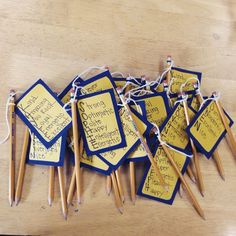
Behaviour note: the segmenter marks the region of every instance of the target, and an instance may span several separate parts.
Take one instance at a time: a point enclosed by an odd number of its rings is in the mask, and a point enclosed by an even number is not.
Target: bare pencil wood
[[[106,191],[108,195],[110,195],[112,187],[112,181],[110,176],[107,176],[106,179]]]
[[[13,95],[10,100],[9,109],[9,114],[10,132],[10,146],[9,165],[9,203],[11,207],[12,205],[14,200],[15,188],[15,158],[16,136],[15,138],[16,132],[16,128],[15,109],[15,98]],[[12,91],[11,89],[10,93],[14,93],[13,89]]]
[[[24,138],[24,140],[22,150],[20,162],[18,177],[17,182],[15,196],[16,205],[18,205],[18,204],[21,199],[23,183],[24,179],[25,169],[25,164],[27,152],[27,149],[29,141],[29,131],[27,127],[26,128]]]
[[[61,166],[57,167],[58,172],[59,184],[61,197],[61,201],[63,214],[65,219],[67,219],[67,214],[68,212],[66,200],[65,185],[64,180],[63,167],[59,167]]]
[[[48,198],[48,202],[50,206],[51,206],[54,199],[54,190],[55,174],[55,168],[54,166],[50,166],[49,169],[49,185]]]
[[[72,202],[75,190],[76,184],[76,171],[74,167],[73,172],[71,178],[71,179],[68,192],[67,197],[67,203],[69,206]]]

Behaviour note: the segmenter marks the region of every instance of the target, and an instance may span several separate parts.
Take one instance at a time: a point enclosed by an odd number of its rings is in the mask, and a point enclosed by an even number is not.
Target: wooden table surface
[[[75,75],[90,66],[99,65],[109,65],[112,71],[120,71],[137,76],[144,74],[154,79],[161,71],[167,55],[171,54],[177,66],[203,72],[203,93],[209,95],[214,89],[221,92],[223,105],[235,121],[236,119],[236,104],[235,100],[236,80],[234,73],[236,64],[236,1],[230,0],[195,0],[191,1],[181,0],[154,0],[138,1],[90,0],[84,1],[68,0],[1,0],[0,5],[0,90],[1,94],[0,111],[1,138],[6,134],[5,115],[5,105],[9,89],[24,90],[40,77],[55,91],[59,91],[65,87]],[[202,157],[200,162],[206,188],[206,193],[203,199],[195,186],[190,183],[205,212],[207,220],[202,220],[194,210],[186,195],[181,199],[178,194],[172,206],[139,197],[135,206],[130,202],[128,170],[125,166],[122,170],[122,178],[125,188],[126,201],[124,214],[120,216],[114,205],[113,195],[107,196],[105,190],[105,177],[87,170],[83,174],[83,204],[77,208],[76,202],[69,210],[68,220],[64,221],[61,212],[58,179],[56,179],[56,193],[54,205],[50,208],[47,202],[48,180],[48,167],[27,166],[22,200],[18,206],[10,207],[8,203],[8,166],[9,142],[0,146],[0,234],[25,234],[50,235],[54,234],[83,235],[228,235],[236,235],[236,162],[225,140],[220,145],[220,152],[226,173],[226,182],[222,181],[218,174],[214,162]],[[17,173],[22,143],[24,126],[18,118],[17,123]],[[138,183],[142,174],[142,164],[138,169]],[[67,186],[70,178],[69,173],[70,169],[66,168]],[[236,134],[235,125],[233,129]]]

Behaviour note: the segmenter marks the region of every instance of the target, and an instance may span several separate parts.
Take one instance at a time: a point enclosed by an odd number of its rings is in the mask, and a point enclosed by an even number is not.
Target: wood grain
[[[0,115],[1,138],[6,132],[4,116],[5,103],[10,89],[25,90],[39,77],[43,78],[48,85],[57,92],[61,90],[72,80],[73,76],[90,66],[97,65],[109,65],[112,71],[120,71],[137,76],[144,74],[152,79],[162,70],[167,55],[171,54],[178,66],[203,72],[203,93],[209,95],[213,90],[221,91],[222,103],[235,121],[236,119],[236,104],[235,100],[236,80],[235,76],[236,46],[236,2],[232,0],[196,0],[192,1],[180,0],[153,0],[139,1],[89,0],[85,1],[73,0],[7,0],[0,3],[0,70],[1,74],[0,85],[1,96],[0,103]],[[225,140],[218,149],[225,169],[225,182],[221,180],[213,160],[200,157],[200,163],[205,185],[205,198],[201,197],[196,187],[189,181],[192,188],[205,212],[207,220],[203,221],[193,209],[185,194],[182,200],[177,194],[174,204],[170,206],[146,199],[137,197],[135,207],[130,201],[129,171],[128,166],[122,168],[121,175],[126,199],[124,212],[121,216],[114,207],[113,196],[108,197],[106,193],[106,177],[84,169],[83,174],[83,202],[79,209],[74,197],[74,206],[70,206],[67,222],[61,215],[61,204],[58,184],[55,188],[55,198],[53,206],[49,207],[47,203],[48,177],[48,167],[27,166],[21,202],[18,207],[8,207],[8,170],[9,144],[0,146],[1,155],[0,166],[0,234],[71,235],[212,235],[236,235],[236,162]],[[21,121],[17,118],[16,165],[17,177],[24,132],[24,127]],[[143,170],[142,164],[137,164],[137,183],[139,183]],[[66,168],[66,188],[68,189],[70,168]],[[232,126],[235,134],[236,126]]]

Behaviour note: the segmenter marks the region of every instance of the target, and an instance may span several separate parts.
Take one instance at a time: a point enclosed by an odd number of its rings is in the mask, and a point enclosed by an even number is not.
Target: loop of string
[[[182,98],[176,101],[174,104],[175,105],[179,103],[181,103],[185,101],[187,101],[188,97],[188,95],[184,94],[186,95],[182,95]]]
[[[117,71],[112,73],[111,72],[112,77],[116,75],[121,76],[119,77],[125,78],[124,74],[121,72]]]
[[[21,94],[24,92],[22,91],[18,91],[16,92],[12,92],[10,93],[6,103],[5,114],[5,120],[7,127],[7,133],[5,137],[5,139],[4,137],[1,141],[0,139],[0,144],[1,144],[5,143],[8,139],[10,135],[10,127],[8,114],[9,112],[9,106],[11,105],[15,105],[15,104],[11,102],[14,96],[18,95],[16,94]]]
[[[220,99],[220,93],[219,93],[215,95],[212,96],[214,97],[210,97],[204,100],[203,101],[200,106],[198,111],[200,111],[203,107],[203,106],[206,102],[211,100],[216,101]]]
[[[190,155],[184,152],[180,151],[176,149],[172,146],[171,146],[161,139],[160,131],[158,126],[154,123],[151,124],[156,128],[155,134],[157,137],[160,144],[160,145],[164,145],[168,147],[170,149],[178,153],[191,158],[194,156],[192,154]]]

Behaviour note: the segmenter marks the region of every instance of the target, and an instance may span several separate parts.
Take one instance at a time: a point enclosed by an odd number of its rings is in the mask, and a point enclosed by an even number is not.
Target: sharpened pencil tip
[[[201,191],[200,192],[202,196],[203,197],[204,197],[204,193],[205,192]]]
[[[123,196],[121,196],[122,203],[126,202],[125,201],[125,197]]]
[[[136,200],[134,198],[132,201],[133,205],[135,205]]]
[[[108,196],[110,196],[111,190],[111,188],[107,188],[106,191]]]
[[[67,205],[70,206],[71,205],[71,201],[67,200]]]
[[[193,175],[190,179],[191,179],[193,183],[196,183],[196,179]]]
[[[15,204],[17,207],[20,201],[20,199],[16,198],[15,203]]]
[[[48,201],[49,206],[52,206],[52,199],[49,198]]]
[[[13,199],[9,199],[9,203],[12,208],[13,203]]]
[[[206,220],[206,218],[204,214],[201,215],[201,216],[203,220]]]
[[[119,207],[121,208],[118,208],[119,211],[122,215],[124,210],[123,208],[124,207]]]
[[[81,204],[81,198],[78,198],[78,204]]]
[[[223,173],[221,175],[222,180],[225,181],[225,177]]]
[[[64,215],[64,219],[67,220],[67,214],[66,213],[62,214]]]

